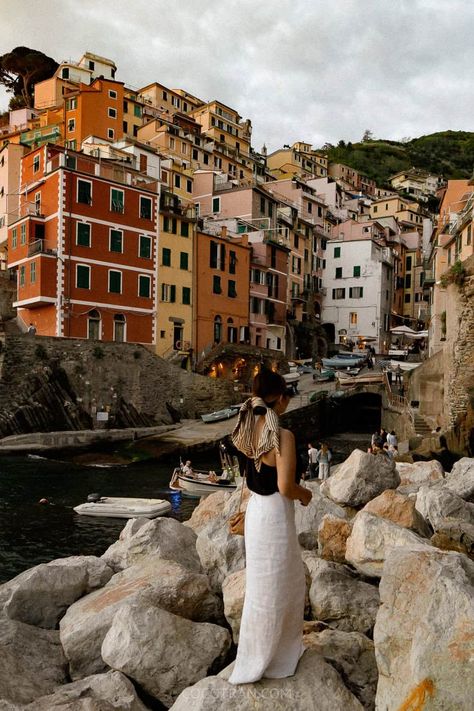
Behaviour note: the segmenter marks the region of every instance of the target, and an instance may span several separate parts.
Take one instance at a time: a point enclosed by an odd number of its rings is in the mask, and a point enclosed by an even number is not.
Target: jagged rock
[[[143,704],[138,697],[132,682],[124,675],[115,670],[105,674],[91,676],[79,681],[67,684],[54,693],[37,699],[26,707],[21,707],[26,711],[52,711],[56,709],[63,711],[114,711],[147,711],[148,707]]]
[[[383,454],[374,455],[355,449],[347,459],[341,465],[337,473],[322,483],[320,489],[321,493],[327,496],[337,503],[355,507],[363,505],[387,489],[395,489],[401,483],[393,459]]]
[[[444,550],[451,550],[464,553],[474,559],[474,524],[453,519],[444,519],[438,523],[438,527],[436,532],[431,538],[432,545]]]
[[[465,521],[469,523],[474,523],[474,504],[466,502],[466,501],[446,487],[443,482],[430,486],[422,486],[417,494],[415,506],[424,518],[429,521],[434,531],[436,531],[442,520],[448,518],[452,518]]]
[[[224,612],[226,619],[232,630],[232,636],[235,644],[238,643],[240,627],[245,591],[246,570],[244,569],[231,574],[225,578],[222,587],[224,606]]]
[[[412,708],[458,710],[471,708],[474,695],[474,676],[472,672],[472,641],[474,637],[474,563],[462,554],[440,551],[434,548],[416,548],[411,549],[393,548],[387,556],[380,585],[381,602],[374,631],[375,650],[379,674],[375,708],[391,711]]]
[[[373,641],[358,632],[343,632],[339,630],[328,629],[309,633],[304,638],[304,643],[307,648],[317,651],[339,672],[346,686],[359,700],[365,709],[371,711],[375,708],[375,697],[378,675]]]
[[[0,699],[13,704],[27,704],[42,696],[52,693],[67,680],[66,674],[67,666],[57,631],[39,628],[15,621],[2,616],[0,624]]]
[[[218,491],[208,496],[202,498],[199,504],[194,510],[190,518],[183,524],[193,529],[196,534],[211,520],[216,518],[222,514],[225,505],[229,500],[233,493],[224,491]]]
[[[344,565],[323,560],[314,553],[310,552],[303,552],[303,560],[308,569],[311,580],[309,594],[312,618],[318,620],[326,622],[330,627],[348,632],[354,631],[369,633],[373,627],[379,603],[379,595],[376,586],[360,580]]]
[[[346,560],[353,565],[362,574],[372,577],[380,577],[388,549],[392,547],[411,547],[415,545],[422,545],[431,549],[430,543],[413,532],[392,522],[374,515],[365,511],[360,511],[354,519],[351,534],[347,540],[346,549]]]
[[[426,537],[430,537],[432,532],[425,520],[416,509],[414,500],[394,490],[387,490],[364,506],[363,511],[367,512],[391,521],[402,527],[410,529],[422,536]]]
[[[71,678],[76,679],[93,674],[101,673],[107,669],[100,654],[102,642],[110,627],[114,616],[131,600],[139,599],[154,607],[159,607],[188,618],[199,621],[223,621],[222,601],[210,591],[207,576],[192,571],[172,561],[160,559],[158,555],[149,555],[137,564],[113,576],[106,586],[74,603],[67,611],[60,624],[61,641],[70,664]]]
[[[145,519],[133,519],[129,521],[121,533],[120,538],[106,550],[102,557],[113,570],[118,571],[135,564],[149,554],[158,554],[162,559],[173,560],[195,572],[200,572],[200,564],[196,549],[196,534],[187,526],[172,518],[158,518],[153,520]]]
[[[470,458],[464,457],[455,463],[450,473],[446,477],[446,481],[445,486],[454,493],[467,501],[474,502],[474,458]]]
[[[307,481],[304,486],[311,489],[313,496],[308,506],[304,507],[298,502],[295,503],[295,519],[296,529],[300,544],[307,549],[315,548],[317,545],[317,531],[322,520],[325,515],[331,515],[335,517],[345,519],[347,515],[344,509],[336,504],[325,496],[321,495],[319,482]]]
[[[49,629],[55,629],[60,619],[66,610],[74,601],[95,589],[105,585],[114,572],[102,559],[91,556],[75,556],[56,560],[46,564],[41,564],[18,575],[4,586],[10,593],[4,607],[5,614],[11,619]]]
[[[247,711],[251,709],[265,711],[335,711],[339,709],[346,711],[363,711],[363,707],[353,694],[346,688],[340,676],[330,664],[326,663],[318,652],[308,649],[301,658],[294,677],[282,679],[263,679],[256,683],[240,685],[232,685],[227,682],[234,664],[228,667],[217,676],[208,677],[182,692],[172,707],[172,711]]]
[[[230,632],[221,627],[207,623],[196,623],[137,600],[133,603],[126,605],[114,619],[102,645],[102,655],[105,662],[134,680],[150,694],[168,706],[172,704],[175,698],[188,686],[204,678],[214,665],[218,666],[224,661],[231,644]]]
[[[226,502],[221,514],[217,517],[210,520],[198,533],[196,547],[203,570],[208,575],[212,590],[220,591],[224,580],[228,575],[245,567],[245,551],[244,536],[229,534],[229,517],[238,510],[240,498],[240,487]],[[245,510],[249,495],[247,488],[241,510]]]
[[[444,477],[444,470],[440,462],[435,459],[430,461],[419,461],[411,463],[407,463],[396,461],[396,467],[400,477],[400,488],[403,493],[417,492],[422,485],[442,480]]]
[[[326,560],[343,563],[345,562],[345,552],[347,539],[351,532],[352,527],[351,523],[343,519],[329,515],[325,515],[320,524],[318,530],[318,551],[320,556]]]

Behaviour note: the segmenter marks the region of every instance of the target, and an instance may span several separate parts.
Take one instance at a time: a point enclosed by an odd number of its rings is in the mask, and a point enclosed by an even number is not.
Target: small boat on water
[[[195,497],[199,497],[204,496],[219,490],[225,489],[229,491],[235,491],[239,482],[240,473],[238,461],[236,457],[232,457],[226,450],[225,445],[220,444],[220,455],[222,468],[222,472],[219,476],[214,470],[205,471],[201,470],[194,470],[191,466],[189,460],[185,465],[180,460],[180,466],[175,468],[170,481],[169,486],[172,491],[179,492],[186,496]]]
[[[207,414],[201,415],[202,422],[209,423],[225,420],[235,416],[239,412],[241,405],[240,404],[236,405],[232,405],[226,408]]]
[[[169,512],[172,507],[169,501],[161,499],[127,498],[125,497],[103,497],[96,495],[90,495],[90,500],[73,508],[76,514],[96,517],[129,518],[143,517],[152,519],[165,514]]]

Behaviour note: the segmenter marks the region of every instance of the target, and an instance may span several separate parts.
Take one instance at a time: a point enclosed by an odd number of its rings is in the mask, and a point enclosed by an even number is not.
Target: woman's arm
[[[303,505],[307,505],[310,501],[312,497],[312,491],[295,483],[296,459],[296,452],[294,436],[290,431],[282,429],[280,432],[280,454],[276,453],[277,481],[280,494],[292,500],[299,500]]]

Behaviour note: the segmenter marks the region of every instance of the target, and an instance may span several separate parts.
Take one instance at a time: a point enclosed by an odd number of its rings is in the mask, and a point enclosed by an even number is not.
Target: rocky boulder
[[[324,658],[331,665],[338,671],[347,687],[359,700],[365,709],[371,711],[375,710],[375,697],[378,675],[373,641],[358,632],[344,632],[332,629],[327,629],[322,631],[308,633],[304,638],[305,647],[319,652]]]
[[[114,617],[126,603],[138,599],[153,607],[160,607],[183,617],[199,621],[223,621],[222,601],[210,590],[208,579],[205,575],[191,571],[175,562],[161,559],[156,555],[149,555],[138,563],[113,576],[106,586],[74,603],[67,611],[60,624],[61,641],[70,664],[70,672],[73,679],[104,672],[107,668],[100,654],[102,642],[110,627]]]
[[[316,548],[318,544],[317,533],[324,516],[329,515],[344,520],[347,516],[346,511],[325,496],[320,493],[320,483],[309,481],[304,485],[312,491],[313,497],[308,506],[304,507],[298,502],[295,503],[295,519],[296,529],[300,543],[303,547],[309,549]]]
[[[372,577],[381,577],[383,566],[388,550],[394,547],[409,547],[421,545],[431,549],[430,543],[413,532],[390,521],[379,517],[365,511],[360,511],[355,518],[351,534],[347,540],[346,551],[346,560],[354,566],[362,574]]]
[[[102,655],[105,662],[111,667],[124,673],[139,684],[148,693],[169,707],[182,690],[205,677],[215,666],[219,667],[224,661],[231,644],[230,632],[221,627],[207,623],[196,623],[173,614],[159,608],[152,608],[146,603],[136,601],[125,606],[115,617],[102,645]]]
[[[318,530],[318,552],[320,556],[326,560],[342,563],[345,563],[345,557],[346,543],[352,529],[352,525],[346,520],[329,515],[325,515],[320,524]]]
[[[143,704],[138,697],[132,682],[119,672],[115,671],[106,674],[91,676],[79,681],[64,685],[53,694],[39,698],[27,706],[22,708],[26,711],[52,711],[56,709],[63,711],[127,711],[147,711],[148,707]]]
[[[412,463],[396,462],[396,467],[400,477],[400,488],[403,493],[417,492],[422,485],[429,484],[444,479],[444,470],[440,462],[435,459],[430,461],[419,461]]]
[[[451,550],[464,553],[474,559],[474,525],[465,521],[461,521],[454,519],[444,519],[438,523],[437,531],[431,538],[432,545],[444,550]]]
[[[193,530],[173,518],[158,518],[153,520],[145,519],[131,519],[126,525],[120,535],[120,539],[110,546],[102,556],[103,560],[115,571],[119,571],[137,563],[143,558],[150,554],[156,554],[163,559],[172,560],[195,572],[200,572],[200,564],[196,549],[196,535]]]
[[[229,501],[233,493],[222,490],[202,498],[200,502],[193,512],[190,518],[183,524],[189,527],[197,534],[209,521],[218,517],[222,514],[225,506]]]
[[[333,628],[348,632],[355,631],[365,633],[369,633],[373,627],[379,603],[379,593],[375,586],[358,579],[347,566],[323,560],[312,552],[303,552],[303,560],[308,569],[311,580],[309,595],[312,619],[323,621]]]
[[[182,692],[172,707],[173,711],[246,711],[253,709],[277,711],[333,711],[340,708],[346,711],[363,711],[363,707],[353,694],[346,688],[340,676],[331,665],[326,662],[319,653],[313,650],[307,650],[301,658],[294,676],[283,679],[263,679],[256,683],[241,685],[232,685],[227,682],[233,666],[229,666],[217,676],[206,678]]]
[[[379,671],[379,680],[376,697],[376,708],[393,710],[415,708],[458,710],[471,708],[474,697],[474,676],[472,672],[472,642],[474,638],[474,563],[461,554],[442,552],[434,548],[423,547],[411,549],[393,548],[387,557],[380,585],[381,602],[374,631],[375,652]]]
[[[464,457],[455,463],[450,473],[446,477],[446,487],[451,491],[467,501],[474,502],[474,458],[470,458]]]
[[[60,619],[71,604],[84,595],[106,584],[113,574],[111,568],[102,560],[93,556],[76,556],[55,560],[47,564],[41,564],[22,573],[7,583],[4,587],[10,594],[4,606],[5,614],[11,619],[48,629],[55,629]]]
[[[474,504],[466,502],[441,482],[432,486],[422,486],[417,494],[415,506],[420,513],[431,525],[434,531],[436,531],[441,522],[447,518],[451,518],[465,521],[469,523],[474,523]]]
[[[246,571],[244,569],[231,574],[225,578],[222,587],[224,606],[224,611],[225,617],[232,630],[233,643],[238,644],[239,635],[245,592],[245,587]]]
[[[430,537],[432,532],[425,520],[415,508],[415,501],[395,490],[386,490],[367,504],[362,510],[393,522],[400,526],[410,529],[422,536],[426,537]]]
[[[364,505],[369,501],[387,489],[396,489],[401,482],[393,460],[384,454],[375,455],[355,449],[351,454],[340,466],[337,472],[321,484],[320,490],[321,494],[325,495],[337,503],[355,507]]]

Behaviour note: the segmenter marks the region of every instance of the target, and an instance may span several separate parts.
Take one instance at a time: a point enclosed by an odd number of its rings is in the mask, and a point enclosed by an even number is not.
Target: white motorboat
[[[129,498],[122,497],[94,497],[95,499],[74,507],[74,511],[80,515],[92,516],[96,517],[133,518],[143,517],[152,519],[165,514],[169,512],[172,507],[169,501],[161,499]]]
[[[201,415],[202,421],[206,423],[210,423],[232,418],[240,411],[241,405],[239,404],[230,406],[221,410],[215,411],[211,413]]]
[[[192,497],[201,497],[220,490],[235,491],[237,487],[236,481],[224,480],[216,477],[216,481],[209,479],[209,473],[207,477],[201,476],[189,476],[179,473],[175,481],[171,480],[170,487],[175,491],[181,491],[184,495]]]

